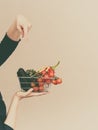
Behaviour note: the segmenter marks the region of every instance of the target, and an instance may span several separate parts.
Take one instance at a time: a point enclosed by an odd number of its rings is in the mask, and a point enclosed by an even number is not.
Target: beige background
[[[19,67],[28,68],[32,68],[37,69],[45,65],[50,65],[54,64],[59,60],[62,62],[56,71],[59,76],[63,78],[63,84],[56,87],[52,86],[50,89],[50,94],[45,96],[26,99],[20,102],[19,107],[17,118],[16,130],[25,130],[29,129],[33,130],[98,130],[98,1],[96,0],[35,0],[12,0],[8,1],[4,0],[0,0],[0,34],[1,40],[8,27],[17,14],[21,13],[25,15],[31,22],[33,27],[28,38],[22,41],[19,45],[16,50],[10,58],[4,64],[0,69],[0,89],[1,89],[8,108],[11,98],[15,91],[20,89],[18,80],[16,74]]]

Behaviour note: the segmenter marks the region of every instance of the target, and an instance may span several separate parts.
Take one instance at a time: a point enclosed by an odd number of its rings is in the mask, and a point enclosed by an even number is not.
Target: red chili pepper
[[[55,72],[52,68],[51,66],[48,70],[48,73],[49,77],[54,77]]]

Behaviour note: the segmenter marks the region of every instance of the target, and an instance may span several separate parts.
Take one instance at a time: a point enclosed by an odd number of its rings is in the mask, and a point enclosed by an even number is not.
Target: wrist
[[[14,98],[15,99],[18,101],[20,101],[22,98],[17,94],[19,93],[15,93]]]
[[[19,91],[14,94],[16,95],[14,95],[17,100],[20,100],[24,98],[24,96],[21,91]]]

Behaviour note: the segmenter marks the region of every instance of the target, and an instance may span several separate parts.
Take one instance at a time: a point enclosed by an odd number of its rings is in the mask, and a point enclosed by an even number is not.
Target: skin
[[[9,28],[7,32],[7,34],[9,37],[10,38],[15,41],[18,41],[19,39],[27,37],[28,34],[32,26],[28,20],[23,16],[22,15],[18,15],[13,22]]]
[[[48,92],[39,92],[41,93],[37,92],[39,93],[35,92],[37,93],[31,92],[34,90],[32,88],[30,89],[26,92],[24,92],[20,91],[15,93],[12,99],[11,104],[8,111],[7,117],[4,123],[8,125],[14,129],[16,124],[16,120],[17,112],[20,100],[25,99],[23,98],[28,98],[38,96],[46,95]]]
[[[49,92],[41,92],[39,93],[35,92],[37,93],[32,92],[33,90],[32,88],[26,92],[19,91],[14,94],[12,99],[11,102],[7,115],[6,119],[4,123],[13,128],[14,129],[15,129],[15,125],[17,112],[20,100],[27,98],[38,96],[46,95]],[[31,28],[32,27],[30,23],[24,16],[20,15],[18,15],[13,22],[9,28],[7,32],[8,37],[14,41],[18,41],[20,39],[27,37],[28,34]]]

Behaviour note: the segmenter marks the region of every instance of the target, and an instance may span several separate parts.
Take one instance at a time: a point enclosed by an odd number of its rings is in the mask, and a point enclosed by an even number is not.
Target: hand
[[[18,31],[19,31],[23,38],[24,37],[27,35],[31,28],[32,27],[28,20],[23,16],[22,15],[18,15],[16,19],[16,27]]]
[[[18,15],[15,20],[12,24],[8,30],[7,34],[11,39],[16,41],[22,38],[26,37],[30,30],[32,26],[31,25],[29,21],[22,15]]]
[[[25,92],[21,91],[16,92],[15,96],[19,98],[20,99],[31,97],[35,96],[39,96],[44,95],[50,93],[48,92],[32,92],[33,90],[33,88],[29,89],[29,90]]]

